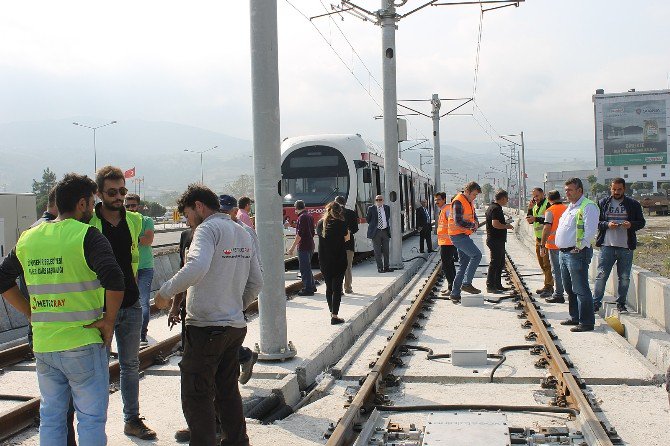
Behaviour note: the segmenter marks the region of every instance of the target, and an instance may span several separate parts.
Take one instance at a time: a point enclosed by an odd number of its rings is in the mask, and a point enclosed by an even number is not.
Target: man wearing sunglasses
[[[389,251],[390,229],[390,207],[384,204],[384,200],[382,195],[375,196],[375,205],[368,206],[366,220],[368,224],[367,237],[372,240],[375,258],[379,274],[392,271],[389,265]]]
[[[97,194],[101,201],[96,205],[94,214],[89,223],[103,233],[110,243],[117,261],[124,274],[125,288],[124,298],[116,319],[115,332],[120,368],[120,387],[123,401],[124,433],[142,439],[154,439],[157,433],[147,427],[139,413],[139,352],[142,324],[143,320],[137,281],[139,262],[138,242],[142,228],[142,216],[135,212],[125,212],[124,199],[128,192],[123,171],[115,166],[104,166],[96,172]]]

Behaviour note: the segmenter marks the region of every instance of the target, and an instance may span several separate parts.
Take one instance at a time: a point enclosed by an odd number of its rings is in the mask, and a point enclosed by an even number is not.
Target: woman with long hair
[[[326,205],[324,214],[317,224],[317,232],[319,239],[318,252],[320,267],[326,286],[326,297],[331,315],[331,325],[342,324],[345,320],[338,317],[339,310],[342,294],[343,281],[347,265],[347,259],[345,247],[345,242],[349,240],[350,236],[344,217],[344,210],[342,206],[334,201]]]

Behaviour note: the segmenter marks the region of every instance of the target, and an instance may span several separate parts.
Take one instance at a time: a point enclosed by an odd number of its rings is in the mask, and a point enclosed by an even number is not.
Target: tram
[[[295,200],[303,200],[309,213],[313,214],[316,223],[324,211],[324,206],[340,195],[345,198],[347,208],[355,210],[359,219],[359,231],[355,235],[355,248],[357,252],[367,252],[373,249],[371,240],[366,238],[367,230],[366,213],[368,207],[374,204],[374,197],[379,194],[384,195],[384,153],[377,145],[363,139],[359,134],[335,134],[331,135],[315,135],[287,138],[282,142],[281,188],[285,233],[291,234],[297,218],[294,207]],[[413,165],[401,159],[399,163],[401,230],[404,236],[416,230],[415,210],[421,199],[427,199],[432,213],[433,193],[433,182],[429,175]]]

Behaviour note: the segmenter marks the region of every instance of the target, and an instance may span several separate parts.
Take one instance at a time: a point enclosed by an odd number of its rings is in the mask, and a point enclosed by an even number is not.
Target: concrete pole
[[[281,178],[280,127],[277,33],[277,0],[250,0],[251,64],[253,129],[253,159],[255,180],[254,187],[256,206],[256,229],[259,237],[260,255],[263,266],[264,285],[259,298],[260,346],[256,345],[256,350],[259,354],[259,359],[270,360],[278,360],[295,356],[296,350],[287,344],[286,302],[284,270],[284,248],[282,228],[282,203],[277,189]]]
[[[440,160],[441,151],[440,142],[440,115],[439,115],[441,103],[437,94],[433,94],[431,102],[432,106],[433,136],[433,143],[434,149],[433,153],[434,173],[434,189],[436,193],[441,192],[440,175],[440,167],[441,169]]]
[[[404,267],[402,260],[402,240],[400,212],[399,158],[398,143],[397,102],[396,77],[396,63],[395,30],[397,18],[395,9],[392,0],[381,0],[380,20],[382,29],[383,88],[384,134],[385,203],[390,206],[391,214],[390,224],[391,234],[389,259],[391,268],[400,269]]]
[[[523,131],[520,132],[521,144],[521,157],[522,183],[522,187],[523,199],[524,209],[526,206],[527,193],[526,182],[526,174],[525,157],[525,153],[524,136]]]

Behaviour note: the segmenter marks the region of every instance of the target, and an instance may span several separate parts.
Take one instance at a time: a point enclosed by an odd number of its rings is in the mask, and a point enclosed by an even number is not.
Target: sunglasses
[[[138,208],[138,204],[126,204],[125,207],[127,209]]]
[[[114,197],[118,195],[124,196],[128,194],[128,189],[124,187],[120,187],[122,188],[116,189],[112,188],[102,192],[106,194],[110,197]]]
[[[375,199],[375,201],[383,201],[383,199]]]

